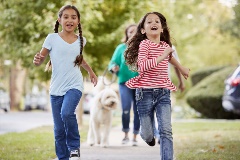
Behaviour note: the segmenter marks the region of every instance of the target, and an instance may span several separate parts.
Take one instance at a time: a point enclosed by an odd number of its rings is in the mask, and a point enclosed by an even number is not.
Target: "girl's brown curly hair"
[[[161,13],[157,12],[149,12],[141,19],[137,26],[137,30],[135,34],[132,38],[127,41],[127,46],[128,46],[124,54],[125,60],[126,58],[126,63],[129,67],[132,70],[136,71],[137,69],[137,62],[139,46],[142,40],[147,39],[147,38],[146,34],[142,34],[141,31],[142,28],[144,28],[144,24],[148,15],[150,14],[154,14],[158,16],[160,20],[163,30],[163,32],[160,37],[160,41],[164,41],[171,46],[172,46],[172,44],[170,40],[170,36],[169,29],[167,26],[167,22],[166,19]]]

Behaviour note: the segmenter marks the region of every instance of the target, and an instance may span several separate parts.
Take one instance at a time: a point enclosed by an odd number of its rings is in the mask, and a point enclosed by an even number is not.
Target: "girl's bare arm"
[[[40,52],[36,53],[35,57],[34,55],[33,63],[37,66],[41,65],[44,61],[49,53],[49,50],[45,48],[42,48]]]
[[[98,80],[97,77],[90,66],[89,66],[85,60],[83,59],[81,66],[88,72],[91,82],[95,85],[93,86],[96,86]]]
[[[173,65],[178,69],[185,79],[187,79],[188,78],[190,69],[183,66],[173,57],[172,57],[169,62]]]

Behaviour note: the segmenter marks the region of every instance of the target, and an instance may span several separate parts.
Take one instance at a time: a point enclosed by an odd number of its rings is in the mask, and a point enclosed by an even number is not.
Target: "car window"
[[[240,78],[240,71],[238,72],[236,77],[239,78]]]

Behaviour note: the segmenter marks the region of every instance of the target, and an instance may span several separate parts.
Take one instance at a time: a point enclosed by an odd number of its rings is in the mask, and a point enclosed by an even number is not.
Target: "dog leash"
[[[108,86],[112,84],[116,81],[117,77],[116,73],[111,72],[108,70],[108,66],[107,66],[103,73],[102,78],[103,76],[103,84],[106,86]],[[106,73],[111,73],[112,77],[111,75],[111,79],[109,83],[105,82],[105,79],[107,79],[106,75],[108,74]]]

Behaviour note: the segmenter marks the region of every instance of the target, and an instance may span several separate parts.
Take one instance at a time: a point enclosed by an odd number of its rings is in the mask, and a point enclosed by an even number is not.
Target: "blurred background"
[[[44,40],[48,33],[52,33],[55,22],[57,19],[57,12],[64,4],[71,4],[76,6],[79,10],[81,14],[81,22],[83,30],[83,35],[87,40],[87,44],[84,48],[84,57],[99,77],[104,71],[108,64],[116,46],[120,43],[123,37],[125,27],[131,23],[136,23],[148,12],[154,11],[161,12],[167,19],[171,34],[173,43],[176,47],[181,64],[191,69],[191,77],[185,82],[186,88],[183,93],[177,92],[172,94],[173,98],[173,116],[177,118],[202,117],[207,118],[224,118],[231,119],[240,118],[240,114],[232,108],[226,110],[223,106],[223,97],[226,92],[227,79],[234,71],[237,68],[240,61],[240,8],[238,0],[130,0],[74,0],[70,1],[40,0],[0,0],[0,58],[0,107],[4,112],[17,111],[27,111],[32,109],[49,110],[49,98],[48,91],[51,72],[44,72],[45,64],[39,67],[35,67],[32,62],[34,56],[41,48]],[[82,69],[85,78],[84,105],[87,103],[92,85],[88,85],[88,74]],[[171,74],[173,82],[178,85],[177,78],[175,74]],[[236,106],[240,108],[240,103]],[[237,87],[240,83],[236,82]],[[239,102],[239,97],[238,95],[237,100]]]

